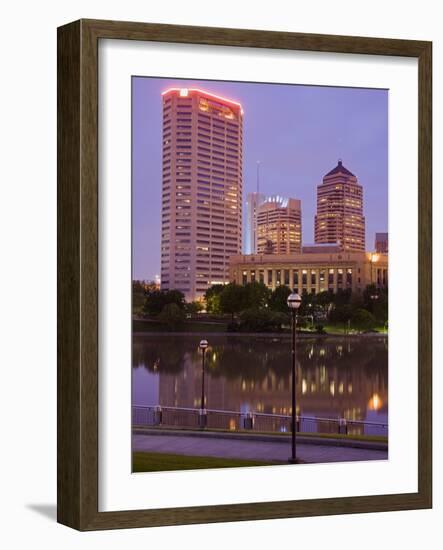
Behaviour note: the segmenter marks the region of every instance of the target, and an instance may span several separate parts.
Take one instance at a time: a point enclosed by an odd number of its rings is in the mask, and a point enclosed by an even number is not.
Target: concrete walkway
[[[133,433],[133,451],[139,451],[178,454],[178,455],[207,456],[227,458],[247,459],[274,462],[286,462],[291,452],[291,444],[289,438],[276,437],[274,441],[267,440],[261,441],[256,439],[204,437],[197,435],[170,434],[164,432],[160,433]],[[297,457],[306,462],[311,463],[343,462],[350,461],[387,460],[389,451],[331,445],[323,445],[317,444],[301,443],[297,444]]]

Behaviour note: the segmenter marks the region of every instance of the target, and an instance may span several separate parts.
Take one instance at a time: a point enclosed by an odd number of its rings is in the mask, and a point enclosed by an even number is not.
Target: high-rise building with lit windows
[[[242,221],[243,111],[239,103],[203,90],[191,88],[172,88],[163,92],[163,156],[162,199],[161,274],[161,289],[177,289],[182,291],[188,301],[200,299],[210,285],[229,282],[229,257],[240,253],[242,241]]]
[[[356,176],[343,166],[342,161],[339,160],[337,166],[325,175],[322,183],[317,188],[317,213],[315,217],[315,243],[321,244],[328,243],[337,243],[344,251],[365,251],[365,218],[363,214],[363,187],[359,184]]]
[[[277,195],[268,197],[265,200],[258,208],[256,225],[257,241],[257,254],[293,254],[301,252],[302,238],[302,228],[301,201],[293,198],[285,198]]]

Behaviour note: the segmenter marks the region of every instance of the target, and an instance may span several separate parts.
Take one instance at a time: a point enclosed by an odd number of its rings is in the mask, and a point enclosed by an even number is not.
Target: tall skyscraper
[[[257,222],[257,254],[289,254],[301,252],[302,234],[301,205],[301,201],[297,199],[274,196],[267,198],[265,202],[258,207]]]
[[[257,216],[259,207],[264,203],[266,198],[264,194],[257,192],[248,193],[246,203],[246,220],[245,243],[245,254],[253,254],[257,253]]]
[[[386,233],[376,233],[375,236],[375,251],[378,253],[388,253],[388,233],[384,232]]]
[[[358,182],[357,177],[344,167],[340,159],[337,166],[325,175],[322,183],[317,188],[317,213],[315,217],[315,243],[338,243],[343,250],[360,251],[365,251],[365,218],[363,214],[363,188]]]
[[[161,289],[177,289],[183,292],[187,300],[200,299],[210,285],[229,282],[229,257],[241,251],[242,227],[242,186],[243,146],[242,139],[243,111],[240,103],[197,89],[189,88],[173,88],[163,92],[163,151],[162,206],[161,269]]]

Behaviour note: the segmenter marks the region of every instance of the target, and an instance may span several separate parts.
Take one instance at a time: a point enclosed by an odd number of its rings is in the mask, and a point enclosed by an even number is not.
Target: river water
[[[133,335],[133,373],[132,396],[134,405],[157,405],[177,407],[200,407],[202,373],[201,354],[197,347],[202,336],[210,342],[206,353],[205,382],[206,408],[219,410],[281,414],[291,414],[291,366],[290,339],[286,337],[188,334],[153,334]],[[297,413],[303,415],[387,423],[388,407],[388,340],[386,336],[365,335],[361,336],[297,338]]]

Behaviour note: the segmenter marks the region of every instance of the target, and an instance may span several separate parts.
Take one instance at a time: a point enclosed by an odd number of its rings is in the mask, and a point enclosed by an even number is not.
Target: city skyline
[[[314,219],[316,208],[316,191],[323,178],[340,157],[351,171],[357,175],[365,190],[366,239],[368,243],[374,242],[374,233],[387,231],[387,91],[288,85],[277,85],[142,78],[136,77],[133,81],[133,253],[133,279],[153,279],[160,271],[161,149],[161,93],[171,87],[200,87],[212,93],[232,98],[242,104],[244,111],[244,128],[243,227],[245,227],[246,195],[256,190],[257,177],[256,172],[257,160],[260,160],[260,191],[268,196],[277,194],[300,199],[302,203],[303,244],[314,242]]]

